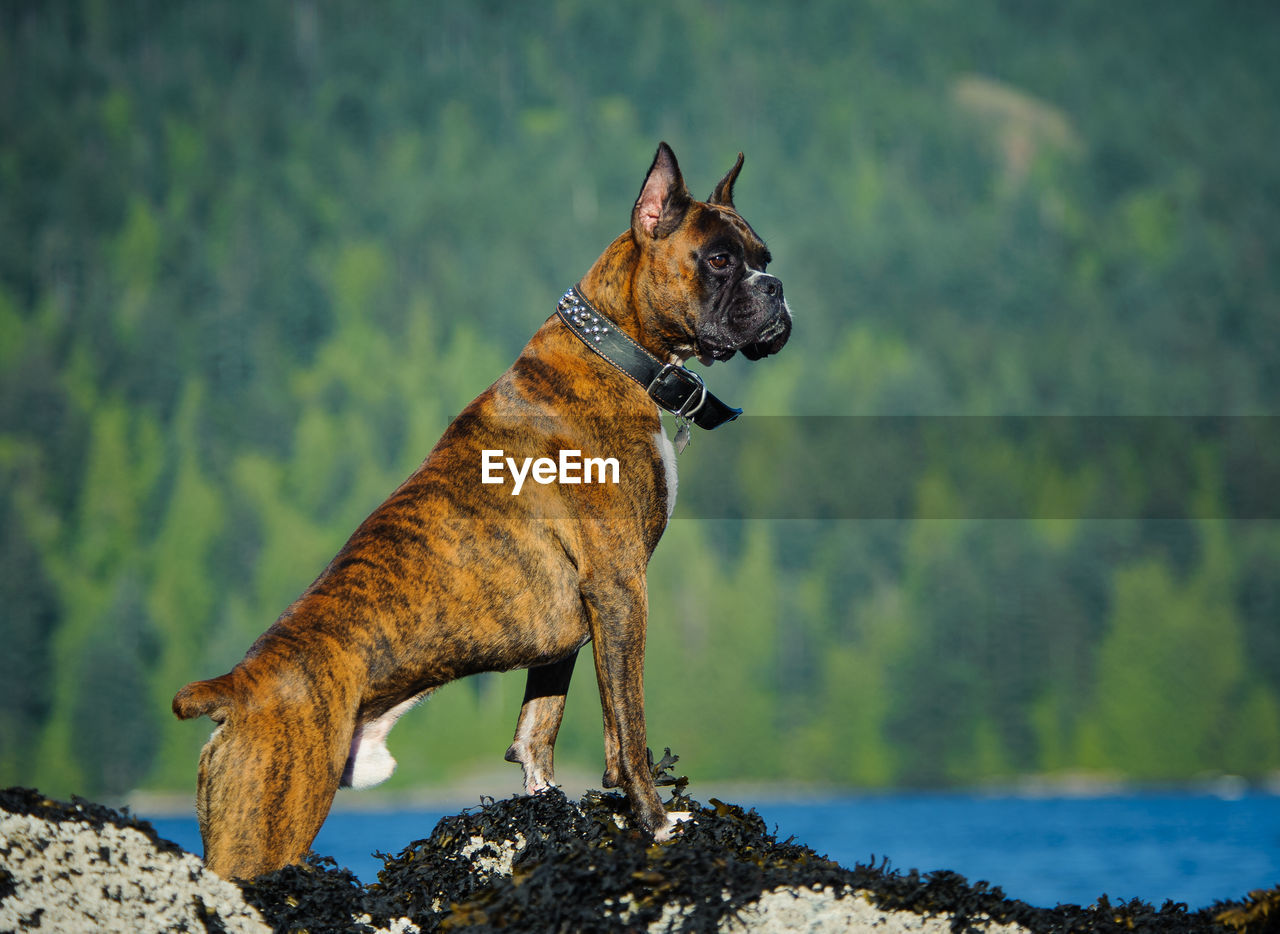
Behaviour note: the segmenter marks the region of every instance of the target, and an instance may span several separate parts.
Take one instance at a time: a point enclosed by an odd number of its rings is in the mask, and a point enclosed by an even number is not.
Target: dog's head
[[[631,233],[641,254],[637,272],[637,298],[651,308],[665,348],[682,359],[696,355],[705,365],[715,360],[728,360],[739,350],[751,361],[777,352],[788,342],[792,320],[780,280],[765,271],[771,257],[767,246],[733,206],[733,187],[743,164],[742,153],[706,202],[694,200],[685,186],[674,153],[665,142],[660,145],[632,212]]]

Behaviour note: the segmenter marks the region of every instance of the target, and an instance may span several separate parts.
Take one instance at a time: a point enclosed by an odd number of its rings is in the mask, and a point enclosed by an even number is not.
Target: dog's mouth
[[[715,361],[724,361],[731,358],[740,350],[747,359],[754,361],[779,352],[789,339],[792,325],[790,311],[784,303],[779,310],[753,338],[747,340],[730,344],[717,341],[709,337],[700,338],[695,347],[695,354],[703,365],[708,366]]]
[[[779,314],[771,320],[754,341],[744,345],[741,349],[744,356],[753,361],[779,352],[789,339],[792,325],[789,309],[784,305]]]
[[[711,342],[699,340],[695,347],[695,354],[700,363],[709,367],[714,361],[724,361],[734,357],[736,349],[717,345]]]

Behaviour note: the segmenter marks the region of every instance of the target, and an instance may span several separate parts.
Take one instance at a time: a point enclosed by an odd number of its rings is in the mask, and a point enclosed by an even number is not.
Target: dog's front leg
[[[615,741],[617,777],[630,802],[636,822],[660,841],[670,838],[677,821],[686,815],[668,816],[661,803],[646,759],[647,742],[644,715],[643,676],[647,613],[647,596],[644,577],[632,579],[582,583],[582,593],[588,612],[594,659],[602,705],[607,758],[611,738]]]
[[[514,738],[505,755],[506,761],[520,764],[523,768],[525,788],[528,794],[535,794],[554,786],[554,745],[563,714],[567,691],[577,655],[577,650],[558,662],[529,669],[524,697]]]

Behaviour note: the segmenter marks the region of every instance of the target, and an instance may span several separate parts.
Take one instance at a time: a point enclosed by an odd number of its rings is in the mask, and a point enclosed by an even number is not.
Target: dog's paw
[[[523,768],[525,792],[529,795],[537,795],[557,786],[552,773],[535,762],[528,762],[520,761]]]
[[[669,840],[682,829],[681,826],[684,822],[691,821],[693,817],[692,812],[684,811],[666,812],[666,823],[654,833],[655,842],[661,843]]]

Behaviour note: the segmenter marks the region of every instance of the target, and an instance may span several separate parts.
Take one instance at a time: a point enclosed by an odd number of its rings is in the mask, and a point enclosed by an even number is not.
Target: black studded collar
[[[662,409],[676,416],[677,420],[688,421],[708,431],[737,418],[743,410],[726,405],[707,389],[700,375],[678,364],[663,362],[643,348],[588,302],[576,286],[566,291],[557,305],[558,316],[574,334],[593,351],[641,386]]]

